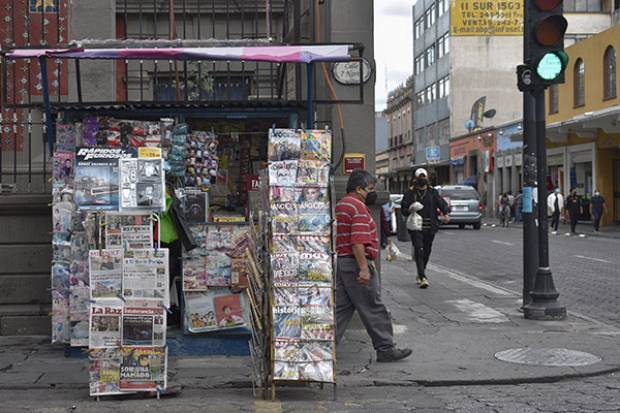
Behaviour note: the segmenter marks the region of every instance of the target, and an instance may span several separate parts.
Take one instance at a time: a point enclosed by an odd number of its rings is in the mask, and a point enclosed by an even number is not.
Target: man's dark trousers
[[[373,343],[374,350],[385,351],[393,348],[393,328],[389,313],[381,300],[378,276],[373,264],[369,262],[371,277],[368,285],[363,285],[357,281],[359,274],[359,267],[356,260],[353,256],[338,257],[337,262],[336,312],[336,343],[340,342],[356,309]]]
[[[560,212],[558,211],[554,211],[552,215],[552,220],[551,224],[553,231],[558,231],[559,224],[560,218]]]
[[[427,278],[425,271],[430,257],[435,234],[435,230],[431,228],[426,228],[420,231],[409,231],[414,249],[415,259],[417,269],[418,277],[423,278],[421,277]]]

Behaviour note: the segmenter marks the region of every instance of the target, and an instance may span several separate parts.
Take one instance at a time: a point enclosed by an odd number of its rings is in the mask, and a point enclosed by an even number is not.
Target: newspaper
[[[165,346],[166,340],[166,314],[165,309],[161,300],[137,299],[126,300],[123,310],[122,319],[122,346],[160,347]]]
[[[115,298],[120,296],[122,283],[122,262],[123,254],[122,250],[112,249],[106,249],[104,250],[91,250],[89,253],[89,266],[91,299],[108,298]]]
[[[120,380],[119,387],[121,391],[139,392],[140,391],[153,391],[159,389],[165,389],[167,385],[167,347],[139,347],[135,348],[121,348],[122,357],[120,369]]]
[[[151,298],[162,299],[167,307],[169,306],[169,272],[168,249],[145,249],[141,250],[126,250],[123,262],[123,278],[122,295],[125,299],[136,298]]]
[[[134,157],[136,153],[132,150],[117,148],[88,148],[82,147],[77,149],[75,172],[75,201],[79,209],[96,210],[118,210],[119,206],[118,184],[119,180],[119,159],[125,159]]]
[[[186,312],[185,317],[188,330],[193,333],[222,330],[247,326],[247,314],[245,297],[243,294],[231,293],[229,289],[213,289],[206,292],[185,292],[186,308]]]
[[[145,227],[147,226],[151,229],[147,232],[150,234],[150,244],[147,248],[152,248],[153,242],[152,219],[151,215],[127,214],[108,212],[105,216],[105,234],[106,248],[110,249],[115,248],[123,248],[122,237],[122,228],[138,226]],[[143,235],[146,235],[146,227],[144,231]]]
[[[121,346],[121,319],[123,311],[122,301],[118,300],[100,300],[91,304],[90,312],[90,325],[89,348],[113,348]]]
[[[151,210],[165,210],[165,189],[163,165],[163,159],[137,159],[123,159],[120,163],[120,210],[134,210],[138,209]]]
[[[123,358],[120,348],[101,348],[99,349],[91,349],[89,352],[89,382],[90,396],[99,396],[121,394],[120,383],[121,366]]]
[[[121,230],[122,249],[126,250],[141,249],[149,249],[153,247],[153,229],[151,225],[138,225],[134,226],[123,226]]]

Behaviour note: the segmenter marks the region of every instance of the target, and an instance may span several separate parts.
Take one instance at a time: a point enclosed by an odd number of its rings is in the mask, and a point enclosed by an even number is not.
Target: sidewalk
[[[518,293],[494,286],[469,276],[431,263],[429,267],[430,289],[418,289],[411,274],[413,263],[402,260],[383,263],[382,296],[392,314],[397,344],[414,348],[414,354],[407,360],[396,363],[376,363],[368,335],[360,325],[352,325],[338,349],[337,378],[339,387],[390,386],[435,386],[479,384],[511,384],[527,382],[548,382],[620,370],[620,329],[600,323],[586,317],[571,313],[565,322],[540,322],[525,320],[519,310],[520,298]],[[0,337],[0,390],[50,389],[80,389],[88,395],[87,358],[65,358],[63,348],[50,345],[47,337]],[[252,398],[249,359],[245,357],[208,357],[204,358],[174,358],[170,360],[169,381],[186,389],[248,388],[248,398]],[[602,360],[587,366],[547,367],[540,365],[546,360],[543,356],[535,365],[515,364],[495,359],[495,353],[518,348],[576,350],[593,354]],[[562,351],[554,360],[561,363],[571,361],[569,355]]]
[[[576,228],[577,233],[586,235],[588,237],[594,237],[616,239],[620,239],[620,225],[611,224],[601,227],[599,232],[594,231],[593,224],[590,222],[579,222]],[[566,224],[560,223],[558,230],[558,234],[563,235],[570,232],[570,223]],[[489,226],[494,225],[499,226],[499,221],[494,218],[483,219],[483,224]],[[513,228],[522,229],[524,223],[520,222],[514,222],[509,225],[509,228]]]

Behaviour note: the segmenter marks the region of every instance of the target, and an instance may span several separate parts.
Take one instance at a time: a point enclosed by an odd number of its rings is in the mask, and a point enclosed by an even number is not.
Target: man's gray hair
[[[355,169],[349,176],[346,188],[346,193],[354,192],[357,187],[366,188],[372,184],[376,184],[377,180],[372,174],[365,170],[359,169]]]

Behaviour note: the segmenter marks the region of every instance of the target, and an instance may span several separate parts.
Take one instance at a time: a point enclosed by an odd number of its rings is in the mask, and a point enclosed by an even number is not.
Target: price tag
[[[138,157],[144,159],[160,159],[162,155],[161,148],[140,147],[139,149],[138,147]]]

